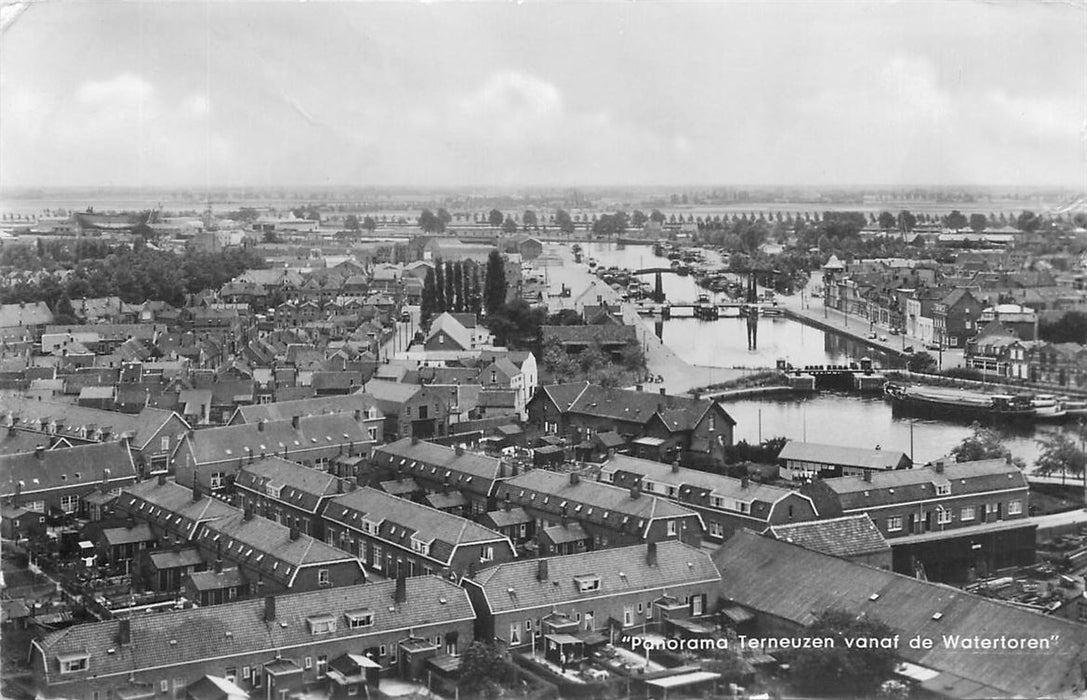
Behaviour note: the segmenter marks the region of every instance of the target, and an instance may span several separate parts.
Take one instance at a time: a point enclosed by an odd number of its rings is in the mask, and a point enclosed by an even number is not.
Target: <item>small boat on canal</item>
[[[1030,395],[977,392],[962,389],[898,384],[889,381],[884,388],[885,396],[890,400],[894,409],[916,416],[948,416],[969,419],[1036,420],[1036,408]]]

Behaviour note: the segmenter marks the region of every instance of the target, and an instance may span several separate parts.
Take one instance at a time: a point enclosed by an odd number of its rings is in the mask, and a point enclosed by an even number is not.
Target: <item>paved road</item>
[[[574,263],[572,250],[567,246],[547,244],[544,250],[561,258],[563,265],[546,267],[550,295],[558,295],[564,285],[572,291],[569,297],[549,296],[548,306],[552,312],[566,308],[580,311],[584,304],[597,304],[598,297],[613,305],[621,305],[625,322],[635,327],[646,356],[647,370],[655,376],[664,376],[664,382],[648,384],[646,390],[664,389],[671,394],[680,394],[743,376],[744,370],[702,367],[691,365],[676,354],[673,349],[664,344],[638,317],[634,304],[623,303],[616,292],[589,271],[586,265]],[[694,337],[688,342],[698,342]]]

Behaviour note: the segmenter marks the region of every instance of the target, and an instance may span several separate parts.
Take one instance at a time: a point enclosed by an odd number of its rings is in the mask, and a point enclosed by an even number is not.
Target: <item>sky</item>
[[[99,185],[157,187],[320,185],[394,186],[749,185],[937,185],[1065,186],[1087,191],[1087,1],[1056,2],[955,0],[895,2],[428,2],[92,2],[49,1],[5,6],[0,44],[0,187]]]

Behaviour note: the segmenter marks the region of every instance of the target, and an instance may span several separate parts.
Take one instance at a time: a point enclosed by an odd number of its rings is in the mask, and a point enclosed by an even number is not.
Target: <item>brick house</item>
[[[677,541],[670,541],[614,548],[602,551],[497,564],[461,581],[477,614],[477,640],[498,643],[509,649],[524,648],[544,649],[550,635],[561,634],[617,642],[621,631],[644,627],[667,633],[710,612],[715,603],[721,575],[706,552]]]
[[[909,468],[912,464],[908,456],[901,451],[858,448],[790,440],[784,446],[778,456],[778,460],[781,466],[781,478],[799,481],[818,476],[825,478],[836,476],[861,476],[867,471],[880,471]]]
[[[996,569],[1034,563],[1036,524],[1029,522],[1029,489],[1025,476],[1015,464],[999,459],[959,463],[941,462],[915,469],[868,473],[863,477],[844,477],[816,480],[802,487],[801,492],[811,497],[823,518],[866,513],[893,548],[895,571],[912,574],[922,571],[933,580],[958,581]]]
[[[770,537],[816,551],[885,570],[892,570],[892,554],[890,546],[866,513],[835,518],[770,526],[764,534]]]
[[[74,698],[183,698],[187,687],[208,674],[230,679],[255,698],[279,698],[311,688],[328,689],[331,664],[345,653],[365,656],[380,666],[382,676],[425,679],[426,661],[458,654],[471,641],[475,616],[465,590],[437,577],[417,578],[274,596],[219,605],[79,625],[45,635],[31,644],[30,657],[35,687],[42,696]],[[368,691],[356,686],[354,695],[364,696]]]
[[[371,488],[365,487],[334,497],[325,510],[324,517],[327,543],[353,554],[370,569],[386,576],[414,576],[436,574],[458,578],[486,563],[512,560],[516,555],[508,537],[466,519]]]
[[[196,485],[205,491],[216,492],[228,490],[237,473],[247,463],[275,455],[321,470],[327,470],[335,458],[343,456],[357,456],[370,447],[369,433],[349,415],[333,414],[279,421],[262,421],[257,423],[226,426],[196,431],[186,436],[175,458],[175,470],[178,483],[188,486]]]
[[[271,457],[242,467],[235,478],[234,486],[237,506],[319,539],[324,539],[324,530],[321,515],[329,501],[344,490],[343,482],[339,477],[278,457]]]
[[[568,554],[640,543],[677,539],[696,545],[701,543],[704,527],[699,513],[660,497],[644,494],[638,488],[624,489],[581,478],[577,473],[565,474],[538,469],[502,481],[497,487],[496,498],[499,503],[510,502],[511,506],[523,508],[534,520],[537,544],[542,555]]]
[[[707,538],[716,541],[727,539],[738,529],[746,528],[761,532],[770,526],[809,520],[817,517],[816,507],[810,498],[790,489],[712,473],[615,454],[602,466],[598,478],[602,482],[626,489],[637,488],[644,494],[666,498],[698,513],[705,524]]]
[[[0,498],[11,505],[36,513],[46,514],[59,513],[78,516],[83,514],[85,498],[97,492],[108,492],[123,488],[137,482],[137,471],[130,451],[118,441],[50,450],[40,448],[34,451],[0,456]]]
[[[935,341],[945,347],[960,348],[966,346],[966,341],[977,333],[978,324],[984,304],[967,288],[954,288],[938,303],[933,304],[933,317]]]
[[[382,380],[372,380],[365,386],[365,394],[373,399],[385,417],[384,433],[388,440],[409,437],[427,438],[446,435],[449,431],[450,417],[457,403],[457,393],[455,388],[446,388],[414,385]]]
[[[384,442],[384,427],[385,417],[375,400],[366,394],[356,393],[343,396],[326,396],[277,402],[239,407],[229,421],[230,425],[257,423],[261,421],[272,421],[289,420],[295,416],[306,417],[334,414],[344,414],[352,416],[363,428],[372,446]]]

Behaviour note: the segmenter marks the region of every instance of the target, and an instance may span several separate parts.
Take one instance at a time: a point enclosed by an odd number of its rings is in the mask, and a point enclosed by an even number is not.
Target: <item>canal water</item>
[[[855,447],[899,450],[911,455],[911,430],[913,458],[922,463],[944,456],[972,432],[969,423],[912,419],[893,415],[891,405],[879,396],[824,392],[812,395],[730,401],[723,405],[736,421],[735,440],[754,442],[780,436],[792,439]],[[664,342],[686,361],[698,366],[759,368],[773,367],[780,358],[799,366],[810,364],[841,364],[866,356],[886,367],[893,361],[850,339],[783,318],[761,318],[758,325],[758,350],[747,351],[745,319],[725,318],[714,321],[683,319],[657,320],[645,318],[647,326],[659,331]],[[585,246],[585,254],[604,265],[634,269],[667,265],[666,261],[653,255],[651,246],[630,246],[618,250],[615,244],[592,243]],[[1039,453],[1037,438],[1059,428],[1051,425],[995,426],[1013,453],[1032,467]],[[692,278],[668,274],[663,277],[664,291],[670,301],[694,301],[702,291]]]

